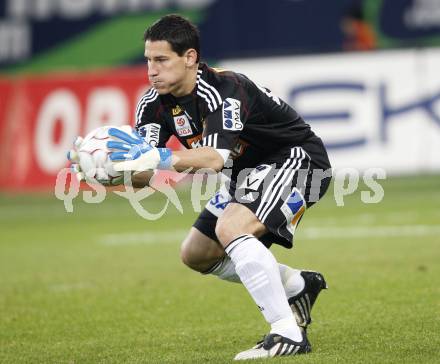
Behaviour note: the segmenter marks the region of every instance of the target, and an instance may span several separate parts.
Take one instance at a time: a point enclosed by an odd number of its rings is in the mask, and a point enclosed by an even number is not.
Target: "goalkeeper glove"
[[[108,132],[110,136],[117,138],[122,141],[111,141],[107,142],[107,147],[115,151],[110,154],[110,158],[114,163],[114,169],[117,171],[143,171],[157,169],[171,169],[172,165],[172,151],[168,148],[161,148],[151,147],[133,128],[130,134],[115,128],[110,128]]]

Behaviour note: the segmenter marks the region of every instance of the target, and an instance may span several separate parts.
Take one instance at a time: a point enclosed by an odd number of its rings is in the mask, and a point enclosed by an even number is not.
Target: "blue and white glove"
[[[110,154],[110,158],[114,163],[114,169],[117,171],[143,171],[157,169],[171,169],[172,165],[172,151],[167,148],[158,148],[150,146],[133,128],[130,134],[115,128],[110,128],[108,132],[109,135],[122,141],[111,141],[107,142],[107,147],[115,151]]]

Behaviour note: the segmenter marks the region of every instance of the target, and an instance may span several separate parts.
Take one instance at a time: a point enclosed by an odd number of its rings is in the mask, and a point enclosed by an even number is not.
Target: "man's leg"
[[[217,265],[225,256],[224,250],[220,243],[212,239],[195,227],[191,227],[190,231],[183,241],[181,247],[180,255],[182,262],[190,268],[201,273],[208,272],[212,267]]]
[[[225,254],[224,250],[220,243],[212,239],[193,226],[181,245],[181,256],[182,262],[190,268],[203,274],[212,274],[223,280],[232,282],[241,283],[240,279],[236,272],[235,267],[229,256]],[[283,287],[291,308],[295,316],[297,322],[301,327],[306,328],[311,322],[311,310],[316,299],[322,289],[327,287],[321,273],[298,270],[278,262],[278,266]],[[206,222],[203,230],[209,229]],[[215,216],[215,223],[217,219]]]
[[[218,218],[224,213],[224,210],[231,200],[231,197],[224,184],[211,199],[207,203],[205,208],[199,216],[194,225],[187,236],[184,240],[181,247],[181,258],[184,264],[193,269],[204,274],[212,274],[218,276],[220,279],[233,282],[241,283],[240,279],[236,273],[234,265],[228,256],[226,255],[222,246],[218,241],[215,231]],[[280,274],[287,298],[290,298],[301,293],[306,284],[300,270],[294,269],[279,263]],[[261,237],[261,234],[256,237]]]
[[[211,274],[216,276],[223,280],[232,282],[241,283],[240,279],[235,270],[235,266],[229,257],[225,252],[221,244],[201,232],[197,228],[192,227],[189,233],[182,243],[181,250],[181,261],[190,268],[203,274]],[[287,298],[293,297],[299,293],[304,289],[305,283],[304,279],[301,275],[301,270],[294,269],[284,264],[278,263],[278,267],[285,292]]]
[[[286,298],[277,261],[270,251],[255,237],[262,235],[266,230],[265,226],[260,222],[251,210],[239,203],[230,203],[223,214],[218,220],[216,230],[216,235],[234,264],[236,272],[240,279],[259,308],[266,320],[271,326],[270,333],[261,345],[236,355],[236,359],[247,359],[310,352],[310,347],[305,334],[301,330],[297,323]]]

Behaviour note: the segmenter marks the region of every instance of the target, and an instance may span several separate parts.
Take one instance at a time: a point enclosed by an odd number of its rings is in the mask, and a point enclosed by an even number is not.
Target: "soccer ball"
[[[113,165],[109,157],[110,152],[112,151],[107,148],[107,142],[111,140],[119,140],[114,138],[107,133],[110,128],[116,128],[128,133],[131,133],[132,128],[128,125],[121,126],[104,126],[96,128],[86,135],[84,139],[78,143],[77,150],[79,166],[85,177],[86,181],[96,182],[97,179],[100,183],[112,185],[122,183],[123,178],[123,173],[114,170]]]

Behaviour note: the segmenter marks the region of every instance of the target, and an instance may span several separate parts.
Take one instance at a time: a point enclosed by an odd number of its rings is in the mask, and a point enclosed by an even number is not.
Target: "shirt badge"
[[[185,137],[193,134],[189,121],[186,115],[181,115],[173,117],[177,133],[180,137]]]

